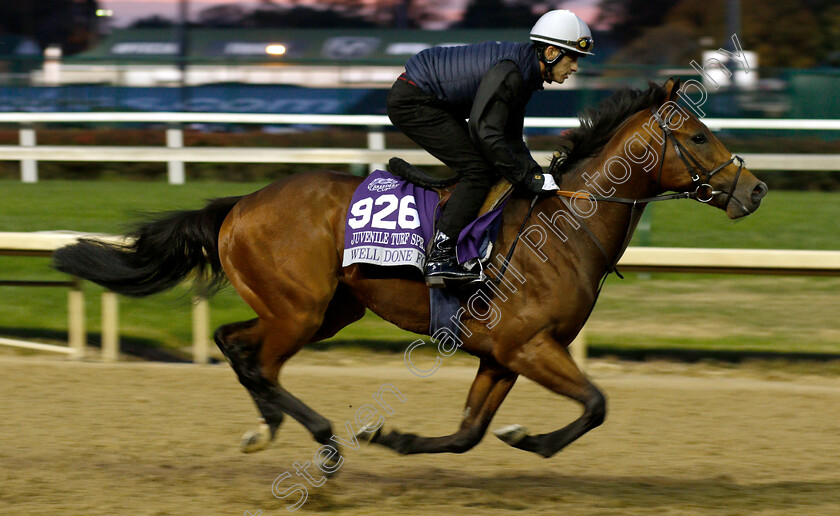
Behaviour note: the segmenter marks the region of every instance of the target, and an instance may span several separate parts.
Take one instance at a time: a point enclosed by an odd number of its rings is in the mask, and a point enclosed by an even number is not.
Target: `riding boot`
[[[466,270],[457,260],[455,249],[455,241],[439,230],[434,235],[433,243],[426,260],[425,271],[426,283],[429,288],[443,288],[447,281],[454,282],[466,282],[480,279],[480,273]]]

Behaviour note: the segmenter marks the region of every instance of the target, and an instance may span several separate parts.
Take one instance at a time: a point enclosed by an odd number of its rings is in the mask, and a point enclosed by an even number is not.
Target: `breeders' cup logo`
[[[378,179],[373,179],[367,187],[369,191],[382,192],[392,189],[397,188],[400,183],[398,180],[390,178],[376,178]]]

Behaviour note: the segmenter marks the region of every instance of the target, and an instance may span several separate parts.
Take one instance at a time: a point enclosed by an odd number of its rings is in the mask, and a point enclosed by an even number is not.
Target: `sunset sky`
[[[124,26],[139,18],[150,16],[155,14],[172,19],[176,18],[178,10],[178,0],[100,0],[99,4],[103,8],[114,10],[113,26],[118,27]],[[597,4],[599,0],[579,0],[555,1],[549,0],[545,1],[535,1],[534,4],[561,5],[576,12],[584,21],[591,23],[597,15]],[[214,5],[235,3],[245,6],[252,6],[259,3],[253,0],[189,0],[189,9],[191,16],[207,7]],[[450,0],[449,4],[453,12],[453,16],[467,4],[470,0]],[[317,5],[322,2],[318,0],[298,0],[294,3],[301,5]],[[414,2],[422,2],[422,0],[414,0]],[[276,3],[284,3],[280,1]]]

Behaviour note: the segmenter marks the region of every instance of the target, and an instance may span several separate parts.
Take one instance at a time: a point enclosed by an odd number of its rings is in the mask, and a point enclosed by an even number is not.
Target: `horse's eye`
[[[705,134],[701,133],[699,133],[691,138],[692,141],[697,144],[703,144],[707,142],[708,141]]]

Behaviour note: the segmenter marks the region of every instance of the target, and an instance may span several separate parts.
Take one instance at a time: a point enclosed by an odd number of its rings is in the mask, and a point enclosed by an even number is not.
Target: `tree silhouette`
[[[617,65],[631,64],[636,65],[663,66],[670,66],[689,63],[693,59],[698,59],[701,51],[701,47],[698,41],[697,32],[694,28],[676,23],[668,23],[657,27],[646,28],[637,38],[621,47],[620,49],[610,56],[609,63]]]
[[[759,65],[770,67],[809,67],[815,65],[822,57],[822,29],[813,13],[799,0],[741,0],[742,17],[739,38],[743,49],[756,51],[759,56]],[[694,30],[698,37],[704,37],[713,39],[712,49],[724,47],[732,35],[726,33],[725,18],[725,0],[707,0],[701,4],[691,0],[683,0],[668,14],[667,21],[681,24]]]
[[[270,8],[259,7],[242,18],[242,24],[249,27],[262,28],[374,28],[379,25],[360,17],[352,17],[333,10],[322,10],[305,7],[296,7],[281,10]]]
[[[611,57],[610,62],[624,64],[685,65],[692,59],[700,60],[702,49],[726,48],[732,35],[727,33],[726,17],[728,0],[682,0],[653,13],[642,4],[659,4],[658,0],[647,2],[605,0],[601,21],[613,20],[614,35],[622,42],[621,49]],[[840,52],[840,9],[835,0],[741,0],[741,21],[738,36],[742,49],[757,51],[761,67],[809,67],[829,58],[832,52]],[[632,34],[636,35],[630,40],[625,39]],[[820,9],[818,15],[811,9]]]
[[[60,45],[65,54],[74,54],[87,48],[96,40],[96,18],[95,13],[98,6],[97,0],[1,0],[0,5],[0,33],[31,37],[43,48],[52,45]]]
[[[626,44],[636,38],[647,28],[658,26],[662,23],[667,13],[674,4],[674,0],[603,0],[600,5],[601,11],[598,18],[598,23],[610,25],[613,36],[619,44]],[[700,3],[706,5],[705,1]]]
[[[463,16],[462,20],[455,25],[456,28],[508,28],[525,27],[530,28],[538,20],[541,13],[535,15],[527,4],[507,4],[500,0],[471,0]]]
[[[132,28],[167,28],[172,27],[175,23],[174,21],[168,18],[156,14],[150,16],[141,18],[134,21],[129,27]]]
[[[250,13],[240,5],[231,3],[232,4],[223,4],[206,8],[200,11],[197,15],[196,19],[198,25],[210,28],[221,28],[241,26]]]

